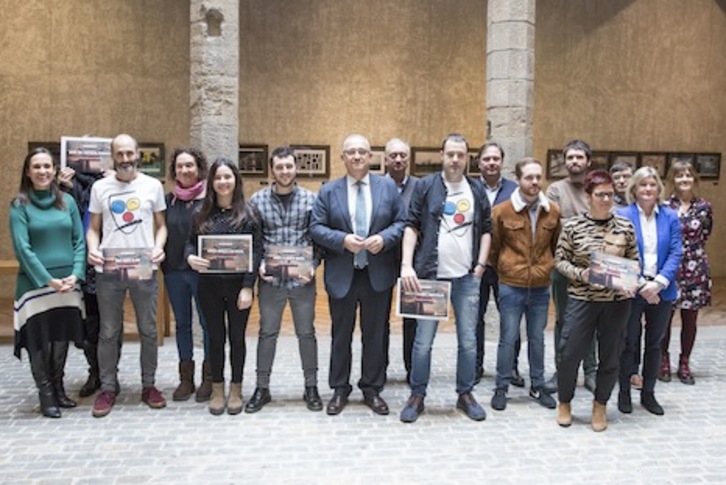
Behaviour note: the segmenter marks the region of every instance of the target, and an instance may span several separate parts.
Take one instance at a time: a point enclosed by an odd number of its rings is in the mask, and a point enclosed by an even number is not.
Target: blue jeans
[[[205,321],[200,309],[197,296],[198,278],[198,272],[191,270],[172,271],[164,275],[164,279],[175,320],[177,350],[181,361],[193,360],[192,308],[192,299],[194,299],[202,330],[205,361],[208,351],[208,341]]]
[[[526,319],[528,357],[532,387],[536,389],[544,385],[544,330],[547,323],[549,299],[550,292],[549,287],[533,288],[509,286],[500,282],[499,289],[500,333],[497,357],[497,365],[496,388],[507,390],[511,379],[515,353],[515,345],[520,333],[520,324],[523,314]]]
[[[471,392],[475,383],[476,360],[476,329],[479,300],[480,279],[471,274],[451,280],[451,292],[450,297],[454,312],[457,334],[458,351],[457,355],[456,392],[460,394]],[[412,357],[411,383],[412,395],[425,396],[430,375],[431,359],[431,351],[438,325],[438,320],[418,319]]]

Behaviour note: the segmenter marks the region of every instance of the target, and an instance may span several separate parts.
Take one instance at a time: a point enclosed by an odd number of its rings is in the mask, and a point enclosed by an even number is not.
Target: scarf
[[[206,184],[204,180],[201,180],[192,186],[187,188],[182,187],[178,182],[176,182],[173,191],[175,198],[187,202],[193,200],[197,198],[205,192],[205,188]]]

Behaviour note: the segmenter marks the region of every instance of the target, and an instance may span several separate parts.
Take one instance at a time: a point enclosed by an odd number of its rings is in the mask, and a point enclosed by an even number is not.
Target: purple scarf
[[[180,200],[187,202],[195,199],[199,197],[204,195],[205,191],[206,182],[203,180],[201,180],[192,186],[187,188],[182,187],[178,182],[175,183],[173,192],[175,197]]]

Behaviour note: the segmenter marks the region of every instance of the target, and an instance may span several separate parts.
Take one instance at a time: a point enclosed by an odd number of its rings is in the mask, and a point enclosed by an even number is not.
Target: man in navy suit
[[[405,222],[404,207],[395,185],[390,178],[369,174],[371,150],[368,138],[354,133],[344,140],[342,157],[348,175],[332,181],[322,187],[313,209],[310,232],[314,242],[325,249],[324,281],[329,300],[332,324],[332,343],[330,363],[329,384],[335,393],[327,405],[328,415],[337,415],[342,411],[352,390],[350,383],[351,361],[351,346],[357,311],[359,308],[362,345],[361,377],[357,385],[363,393],[365,402],[376,414],[389,414],[389,408],[380,395],[386,379],[386,356],[387,328],[391,302],[391,292],[398,273],[397,256]]]
[[[485,190],[490,207],[494,206],[509,199],[518,186],[516,182],[502,176],[502,169],[505,154],[503,148],[498,143],[488,142],[480,147],[477,155],[479,171],[481,175],[480,180]],[[480,381],[484,374],[483,364],[485,351],[485,315],[491,293],[493,293],[495,302],[498,309],[498,280],[497,275],[493,267],[487,264],[484,274],[481,281],[479,310],[477,320],[476,336],[477,340],[476,373],[476,383]],[[518,356],[522,341],[518,338],[515,347],[515,355],[514,366],[511,381],[512,385],[519,387],[524,387],[524,381],[518,371]]]

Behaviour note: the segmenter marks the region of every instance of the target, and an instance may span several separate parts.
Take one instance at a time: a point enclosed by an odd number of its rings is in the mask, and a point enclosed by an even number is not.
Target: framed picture
[[[147,175],[158,178],[163,178],[165,173],[165,148],[163,143],[140,142],[139,145],[139,170]]]
[[[639,167],[638,160],[639,162],[638,152],[610,152],[610,162],[609,166],[611,166],[615,163],[625,163],[635,168]]]
[[[239,146],[238,159],[238,167],[241,175],[267,177],[268,173],[268,145],[264,144],[242,144]]]
[[[610,153],[605,151],[593,151],[591,159],[590,171],[599,170],[608,171],[610,166],[609,162],[610,158]]]
[[[641,152],[640,155],[639,165],[637,168],[648,166],[656,169],[661,178],[665,178],[668,167],[668,158],[666,153],[656,152]]]
[[[86,173],[98,173],[113,167],[113,162],[111,154],[111,138],[62,136],[60,146],[60,164],[61,168],[68,166],[79,172]]]
[[[692,153],[678,153],[674,152],[668,154],[668,164],[669,168],[674,162],[691,163],[696,168],[695,161],[695,155]]]
[[[369,170],[371,174],[372,173],[381,174],[386,174],[385,155],[385,147],[379,146],[371,146],[371,152],[372,156]]]
[[[548,180],[559,179],[567,177],[567,172],[564,161],[564,157],[561,149],[549,149],[547,152],[547,163],[546,172]]]
[[[298,175],[312,177],[329,177],[330,149],[330,145],[292,145],[298,164]]]
[[[440,149],[437,147],[412,147],[412,154],[411,167],[410,171],[412,175],[422,177],[439,171],[442,169],[442,165]]]
[[[468,155],[467,174],[475,178],[481,175],[479,168],[478,150],[470,150],[467,155]]]
[[[720,179],[720,169],[721,153],[700,153],[696,155],[695,167],[702,179]]]

